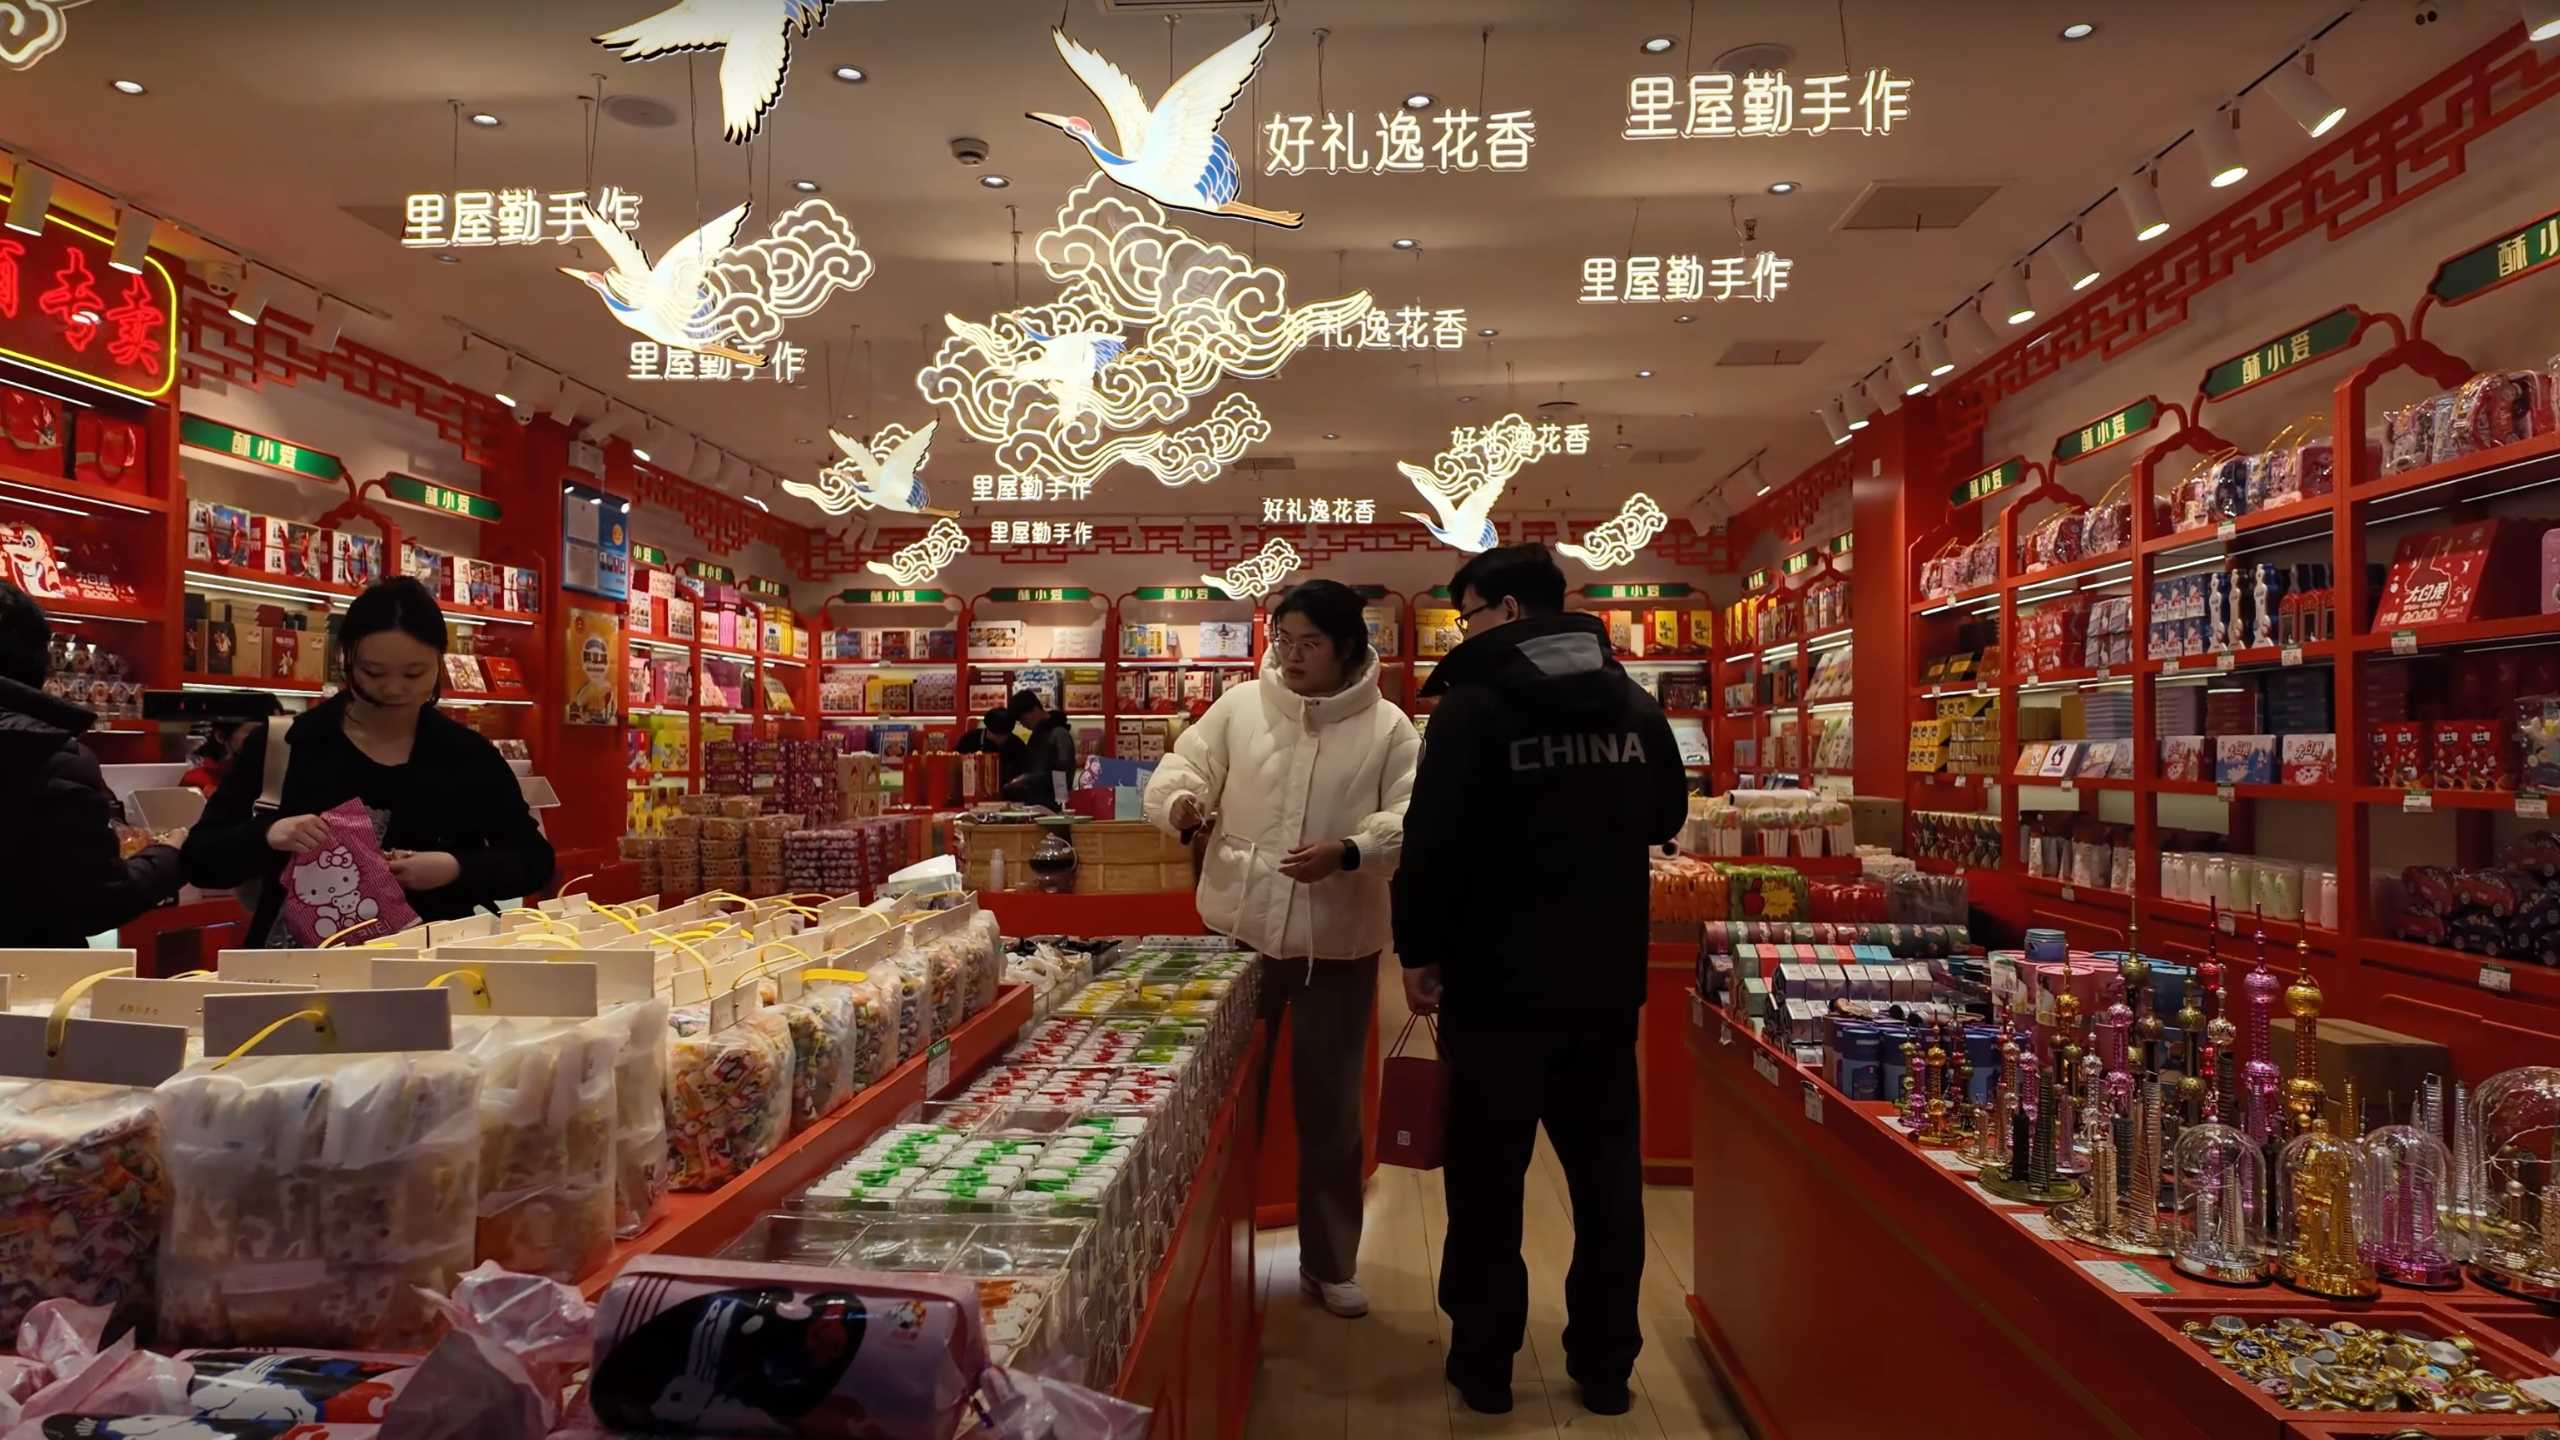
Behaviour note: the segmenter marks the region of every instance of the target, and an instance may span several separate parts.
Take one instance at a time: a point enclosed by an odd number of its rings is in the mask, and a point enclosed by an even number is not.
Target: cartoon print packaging
[[[360,800],[351,799],[321,815],[332,831],[333,843],[312,854],[296,857],[284,871],[281,913],[297,944],[315,947],[338,933],[363,924],[366,935],[389,935],[416,925],[418,918],[380,852],[370,814]]]

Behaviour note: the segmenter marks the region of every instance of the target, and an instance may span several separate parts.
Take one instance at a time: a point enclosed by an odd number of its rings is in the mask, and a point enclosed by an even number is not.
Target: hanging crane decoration
[[[1028,356],[1019,355],[1017,347],[1008,346],[990,329],[946,313],[946,323],[955,335],[975,346],[990,359],[990,372],[1000,378],[1046,386],[1055,398],[1064,423],[1097,411],[1093,393],[1095,377],[1128,349],[1118,332],[1090,328],[1051,337],[1026,324],[1021,329],[1032,350]]]
[[[721,357],[752,367],[766,363],[762,349],[780,339],[786,321],[813,315],[836,293],[862,289],[875,267],[845,218],[822,198],[812,196],[779,213],[765,238],[734,245],[750,207],[742,203],[676,244],[653,265],[635,238],[587,206],[580,217],[611,266],[602,272],[562,267],[562,273],[595,290],[619,323],[661,345]]]
[[[1535,426],[1516,413],[1488,426],[1474,443],[1442,451],[1429,469],[1399,460],[1398,468],[1431,507],[1433,513],[1401,512],[1421,524],[1436,541],[1466,553],[1481,553],[1500,543],[1491,515],[1510,478],[1542,453]]]
[[[764,365],[766,357],[728,344],[735,330],[725,319],[708,282],[712,260],[731,245],[750,208],[742,202],[673,246],[653,265],[636,240],[588,206],[581,211],[587,230],[611,264],[604,273],[562,266],[560,272],[594,289],[620,324],[662,345],[718,356],[752,367]]]
[[[779,99],[788,73],[792,38],[812,32],[823,22],[832,0],[684,0],[622,28],[593,37],[596,44],[618,51],[626,63],[709,49],[723,50],[719,72],[724,136],[732,143],[744,144],[754,138],[764,116]]]
[[[1242,171],[1217,129],[1254,74],[1277,21],[1255,28],[1193,67],[1150,107],[1129,77],[1111,62],[1055,30],[1052,39],[1071,70],[1100,103],[1114,127],[1117,150],[1105,145],[1091,119],[1028,111],[1028,118],[1059,129],[1086,147],[1106,177],[1166,206],[1295,229],[1303,221],[1300,212],[1267,210],[1236,199],[1242,187]]]
[[[927,459],[938,419],[908,435],[894,425],[884,428],[871,445],[832,429],[827,434],[845,458],[822,469],[815,485],[785,479],[782,487],[787,493],[810,500],[828,515],[842,515],[856,508],[906,514],[946,516],[955,512],[931,509],[925,484],[918,473]]]

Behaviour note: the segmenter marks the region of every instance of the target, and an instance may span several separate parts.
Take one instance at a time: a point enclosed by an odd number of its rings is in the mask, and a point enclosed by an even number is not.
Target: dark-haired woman
[[[435,709],[448,636],[441,610],[423,584],[403,576],[377,583],[357,597],[340,623],[337,641],[346,677],[344,690],[293,720],[282,745],[272,744],[265,726],[246,737],[183,850],[189,880],[208,889],[259,884],[249,935],[255,944],[286,947],[294,943],[280,919],[277,877],[290,857],[314,853],[329,841],[322,814],[354,798],[371,812],[377,838],[412,907],[423,919],[451,919],[540,889],[553,877],[554,857],[523,798],[516,775],[488,740]],[[286,766],[275,804],[262,804],[269,764]]]
[[[1330,1312],[1350,1319],[1367,1313],[1367,1300],[1354,1275],[1361,1234],[1365,1041],[1378,998],[1378,960],[1391,936],[1387,880],[1400,858],[1403,821],[1421,750],[1412,721],[1381,697],[1361,598],[1342,583],[1316,579],[1296,586],[1272,608],[1268,648],[1257,680],[1229,689],[1181,736],[1150,778],[1143,799],[1146,819],[1187,842],[1202,825],[1215,823],[1196,892],[1202,922],[1264,955],[1262,1016],[1274,1031],[1292,1010],[1293,1111],[1298,1133],[1298,1223],[1303,1290]]]

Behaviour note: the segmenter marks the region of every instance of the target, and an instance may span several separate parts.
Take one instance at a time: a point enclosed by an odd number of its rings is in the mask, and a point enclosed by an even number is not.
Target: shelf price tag
[[[2485,964],[2480,967],[2477,979],[2480,988],[2497,993],[2510,993],[2512,984],[2512,974],[2505,966]]]
[[[2224,935],[2236,936],[2236,916],[2232,911],[2224,910],[2218,914],[2218,927]]]
[[[948,1087],[951,1077],[951,1043],[946,1039],[934,1043],[927,1051],[926,1092],[928,1096],[938,1096]]]
[[[2304,664],[2304,653],[2300,645],[2290,645],[2283,648],[2280,654],[2280,665],[2287,667],[2295,667]]]
[[[1802,1107],[1805,1118],[1812,1123],[1819,1124],[1824,1123],[1824,1105],[1823,1098],[1815,1084],[1809,1080],[1802,1083]]]
[[[1706,1022],[1706,1005],[1703,995],[1693,989],[1689,995],[1691,1021],[1694,1028],[1703,1029]]]
[[[2104,681],[2112,678],[2111,668],[2102,666],[2095,669],[2092,679],[2098,681]]]
[[[2022,683],[2024,687],[2031,688],[2036,686],[2039,682],[2039,676],[2031,672],[2025,675]]]
[[[2219,540],[2229,540],[2236,537],[2237,531],[2236,519],[2225,519],[2216,526],[2215,536]]]
[[[1775,1060],[1764,1052],[1755,1054],[1753,1058],[1753,1067],[1762,1079],[1774,1087],[1778,1082],[1779,1071]]]
[[[2515,798],[2515,813],[2520,819],[2549,819],[2548,796],[2539,792],[2529,793],[2519,793]]]
[[[2234,669],[2236,662],[2236,657],[2234,653],[2226,651],[2217,654],[2215,661],[2215,667],[2217,671],[2228,672]]]
[[[2418,649],[2417,638],[2413,630],[2401,629],[2393,632],[2391,639],[2391,653],[2396,656],[2414,655]]]
[[[2404,793],[2403,807],[2404,813],[2421,814],[2434,812],[2432,790],[2413,788]]]
[[[2139,1264],[2128,1260],[2080,1260],[2077,1264],[2108,1289],[2120,1293],[2141,1295],[2173,1293],[2174,1289],[2170,1282],[2153,1275]]]
[[[2552,1406],[2560,1407],[2560,1375],[2547,1375],[2516,1381],[2517,1388]]]
[[[2065,778],[2061,780],[2059,788],[2066,792],[2076,792],[2076,778]]]
[[[2180,673],[2182,666],[2182,660],[2175,658],[2164,660],[2161,671],[2165,675],[2174,675]]]
[[[1719,1028],[1719,1042],[1720,1046],[1730,1047],[1734,1042],[1734,1029],[1729,1020],[1721,1024]]]
[[[2228,803],[2236,799],[2236,787],[2231,784],[2217,784],[2215,793],[2218,800]]]
[[[2060,888],[2060,898],[2067,902],[2076,902],[2077,898],[2076,887],[2065,885]]]

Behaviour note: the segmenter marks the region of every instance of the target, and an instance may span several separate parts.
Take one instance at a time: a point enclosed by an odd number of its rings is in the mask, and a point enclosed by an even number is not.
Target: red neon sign
[[[149,400],[168,394],[175,384],[177,291],[171,275],[156,257],[146,256],[142,274],[129,275],[108,266],[113,238],[57,211],[49,214],[41,236],[0,230],[0,356],[34,368]]]

